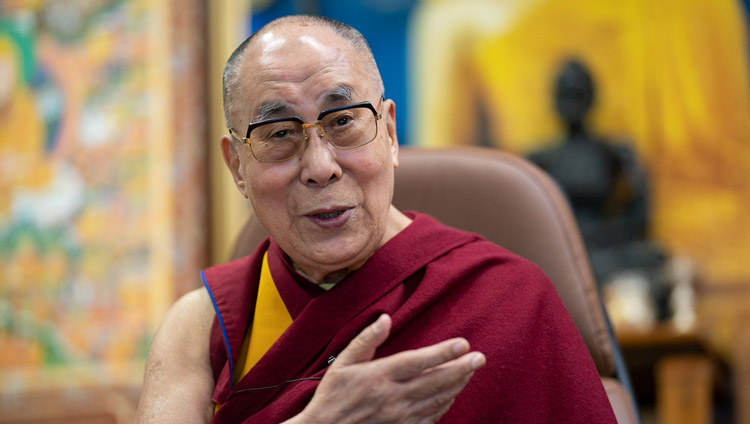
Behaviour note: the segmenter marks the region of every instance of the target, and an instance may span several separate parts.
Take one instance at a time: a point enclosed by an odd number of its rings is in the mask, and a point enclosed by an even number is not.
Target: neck
[[[567,131],[569,136],[577,136],[584,135],[586,132],[585,128],[582,121],[573,121],[567,123]]]
[[[358,267],[351,269],[347,268],[335,271],[322,275],[322,277],[316,277],[307,272],[296,264],[294,261],[291,261],[294,269],[298,273],[310,281],[317,285],[327,284],[332,285],[337,283],[344,279],[349,273],[357,269]]]

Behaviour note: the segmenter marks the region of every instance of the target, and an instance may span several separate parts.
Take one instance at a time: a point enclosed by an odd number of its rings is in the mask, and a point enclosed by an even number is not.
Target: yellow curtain
[[[661,0],[623,0],[618,2],[549,0],[463,1],[425,1],[414,23],[415,71],[412,81],[416,96],[412,140],[427,147],[474,143],[486,133],[494,146],[521,154],[552,144],[563,134],[552,107],[552,84],[559,65],[567,56],[576,56],[589,66],[596,82],[597,100],[591,115],[591,129],[602,136],[630,142],[648,171],[652,190],[652,236],[666,245],[670,253],[691,256],[708,280],[719,283],[750,279],[750,269],[744,264],[750,254],[750,96],[746,25],[739,1]]]

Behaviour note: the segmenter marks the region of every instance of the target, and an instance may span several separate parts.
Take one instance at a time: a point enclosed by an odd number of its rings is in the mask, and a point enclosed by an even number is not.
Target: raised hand
[[[463,338],[452,339],[419,349],[401,352],[384,358],[373,360],[376,349],[386,340],[390,332],[391,320],[388,315],[383,315],[352,340],[326,372],[311,401],[302,413],[287,423],[435,423],[447,412],[476,370],[482,367],[486,360],[483,354],[476,352],[469,353],[469,343]]]

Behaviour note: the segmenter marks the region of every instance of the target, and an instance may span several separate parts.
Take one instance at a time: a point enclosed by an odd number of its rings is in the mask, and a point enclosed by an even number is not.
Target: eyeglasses
[[[371,103],[367,101],[326,110],[320,112],[315,123],[305,124],[301,118],[297,116],[271,119],[250,123],[245,137],[241,137],[231,126],[228,131],[235,138],[250,146],[251,153],[259,162],[279,162],[288,160],[299,154],[308,138],[308,129],[318,127],[320,136],[324,138],[333,146],[340,149],[354,149],[368,144],[376,138],[378,132],[377,123],[382,117],[382,105],[385,97],[381,95],[381,113],[377,112]]]

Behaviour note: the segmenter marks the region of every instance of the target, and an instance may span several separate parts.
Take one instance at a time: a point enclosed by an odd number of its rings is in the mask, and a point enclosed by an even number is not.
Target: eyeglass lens
[[[320,122],[321,133],[330,143],[339,148],[348,149],[362,146],[372,141],[377,136],[377,129],[376,118],[371,109],[364,107],[355,107],[332,112],[325,115]],[[319,131],[314,127],[303,129],[302,124],[295,120],[289,120],[264,124],[254,128],[250,134],[249,141],[254,154],[261,161],[278,161],[288,159],[295,155],[300,149],[305,139],[305,130],[308,137],[312,136],[311,131]]]

